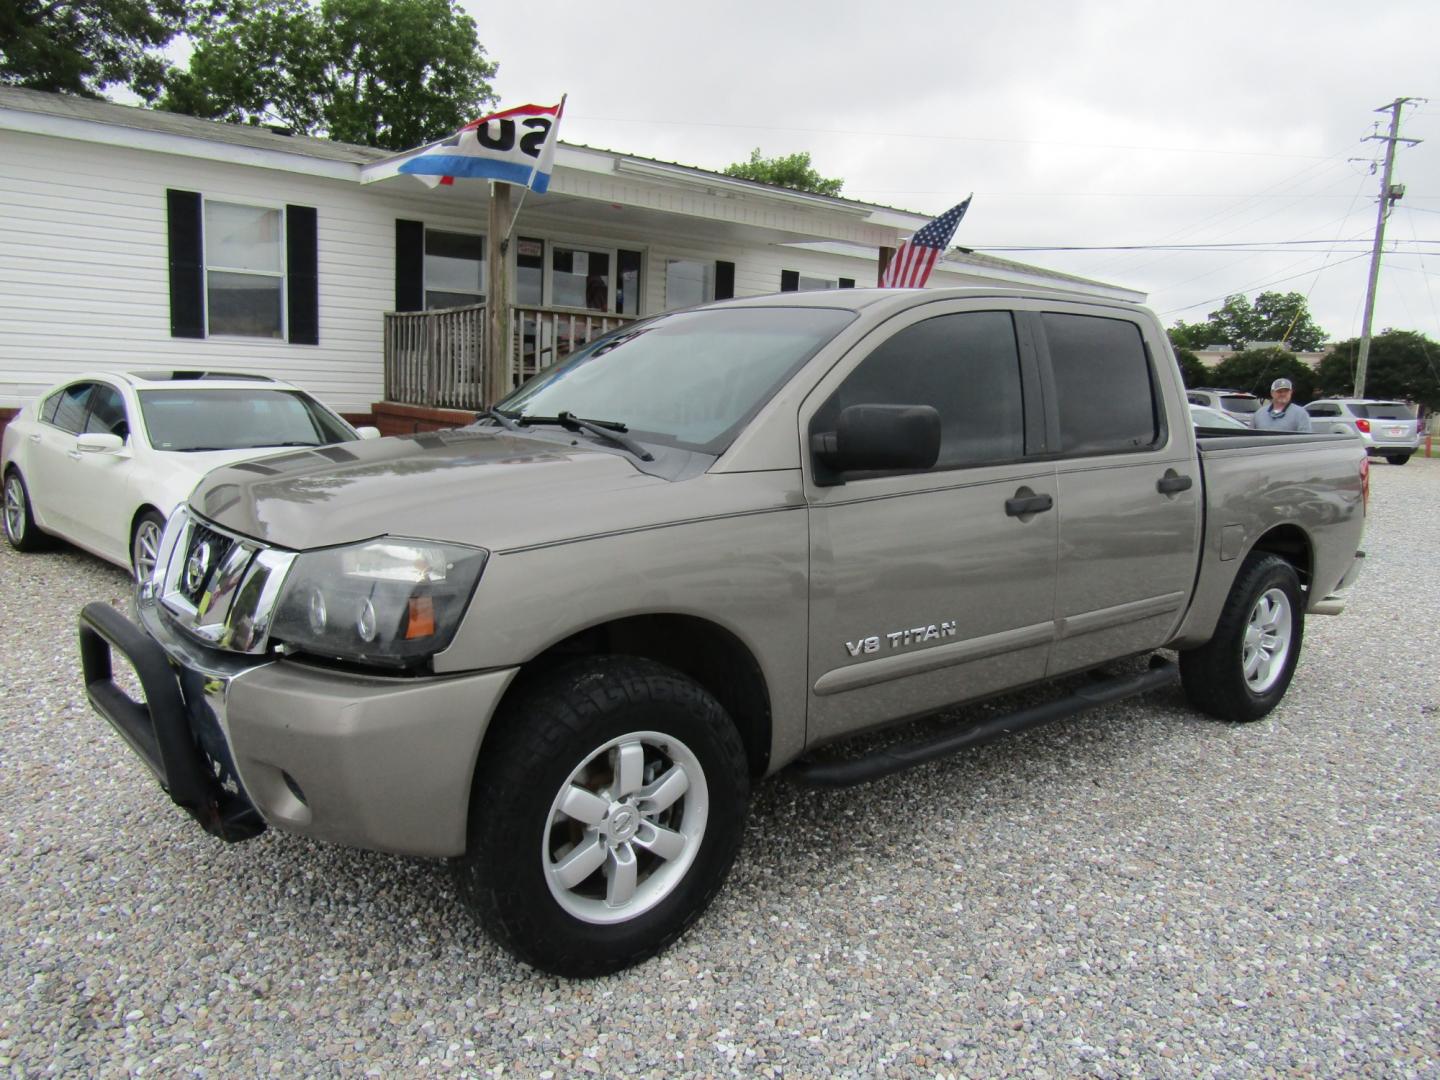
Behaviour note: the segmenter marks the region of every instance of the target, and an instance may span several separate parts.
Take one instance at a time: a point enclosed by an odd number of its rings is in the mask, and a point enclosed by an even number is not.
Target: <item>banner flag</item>
[[[453,136],[430,145],[399,165],[398,172],[415,176],[430,186],[453,183],[455,177],[492,179],[523,186],[542,194],[548,190],[558,138],[558,128],[564,104],[563,100],[552,106],[523,105],[485,116],[468,123]]]
[[[922,227],[895,252],[877,285],[882,288],[923,288],[938,258],[948,246],[973,197],[973,192],[964,201]]]

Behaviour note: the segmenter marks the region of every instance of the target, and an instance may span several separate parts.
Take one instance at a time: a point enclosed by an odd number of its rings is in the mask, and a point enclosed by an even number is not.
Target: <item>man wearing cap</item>
[[[1254,428],[1258,430],[1270,430],[1299,433],[1311,433],[1310,415],[1302,408],[1292,403],[1293,389],[1291,381],[1285,378],[1278,378],[1272,383],[1269,406],[1254,413]]]

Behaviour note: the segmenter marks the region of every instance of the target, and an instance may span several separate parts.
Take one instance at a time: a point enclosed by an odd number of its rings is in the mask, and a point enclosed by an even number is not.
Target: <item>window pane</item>
[[[256,275],[211,271],[207,276],[207,301],[209,316],[209,333],[213,335],[235,335],[274,338],[282,338],[282,278]]]
[[[1153,445],[1159,438],[1158,422],[1148,362],[1138,326],[1128,321],[1088,316],[1045,314],[1042,318],[1051,357],[1058,399],[1062,452],[1074,455],[1138,449]]]
[[[553,303],[558,306],[587,308],[602,311],[609,310],[610,256],[606,253],[559,247],[552,249],[552,283]]]
[[[640,283],[642,256],[638,251],[620,250],[617,256],[619,278],[616,287],[616,312],[638,317],[640,304]]]
[[[427,310],[450,308],[484,303],[484,295],[472,293],[456,293],[427,290],[425,294],[425,305]]]
[[[516,302],[521,305],[532,306],[542,306],[543,300],[544,240],[520,237],[518,241],[516,251]]]
[[[282,215],[280,210],[206,201],[205,206],[205,237],[207,265],[229,269],[280,272],[283,268],[281,253]]]
[[[73,385],[64,389],[58,396],[59,400],[53,419],[54,424],[66,431],[78,434],[82,430],[90,398],[94,388],[93,382]]]
[[[815,291],[832,290],[838,288],[838,279],[829,279],[806,276],[802,274],[798,279],[798,291]]]
[[[472,235],[441,232],[427,229],[425,235],[425,285],[427,293],[450,294],[464,294],[466,298],[433,305],[427,300],[427,307],[444,307],[481,302],[485,288],[484,237]]]
[[[714,299],[713,263],[688,260],[666,260],[666,310],[699,305]]]
[[[847,379],[815,417],[815,430],[833,430],[843,408],[859,404],[929,405],[937,409],[941,418],[942,440],[937,467],[944,468],[1014,460],[1023,456],[1024,436],[1023,405],[1019,357],[1012,317],[1006,312],[978,312],[941,316],[907,327],[876,348]]]
[[[119,392],[111,386],[97,384],[92,400],[89,416],[84,431],[91,433],[102,433],[119,435],[123,438],[128,437],[128,427],[123,400]]]

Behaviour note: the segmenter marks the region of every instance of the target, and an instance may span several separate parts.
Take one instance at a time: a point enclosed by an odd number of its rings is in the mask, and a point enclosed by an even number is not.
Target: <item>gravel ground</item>
[[[1213,1076],[1440,1076],[1440,634],[1440,460],[1415,459],[1407,468],[1375,467],[1366,573],[1345,617],[1311,619],[1296,684],[1279,710],[1256,726],[1219,725],[1188,711],[1177,689],[1101,710],[859,789],[815,794],[781,778],[760,785],[744,849],[729,885],[708,915],[670,952],[620,976],[569,984],[516,965],[489,943],[461,910],[442,863],[326,847],[274,832],[228,847],[191,826],[84,701],[78,675],[73,616],[86,600],[123,601],[122,573],[74,550],[26,557],[0,549],[0,648],[11,673],[0,690],[0,1067],[16,1075],[522,1075]]]

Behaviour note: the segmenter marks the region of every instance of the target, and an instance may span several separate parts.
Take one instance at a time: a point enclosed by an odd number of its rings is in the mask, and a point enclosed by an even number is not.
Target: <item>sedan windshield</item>
[[[288,446],[313,446],[355,439],[355,433],[304,393],[290,390],[256,388],[152,389],[139,392],[141,410],[151,445],[158,450],[191,452]]]
[[[790,376],[855,317],[853,312],[837,309],[760,307],[698,310],[657,317],[597,340],[548,372],[543,372],[498,405],[499,410],[523,423],[526,416],[558,418],[561,414],[619,425],[644,440],[718,454]]]

